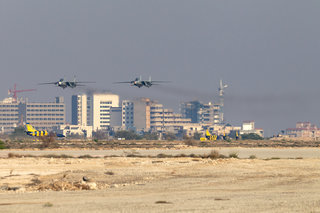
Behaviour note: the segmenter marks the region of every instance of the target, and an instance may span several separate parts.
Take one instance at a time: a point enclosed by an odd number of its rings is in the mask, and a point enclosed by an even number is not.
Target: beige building
[[[37,129],[42,130],[53,130],[54,127],[65,124],[66,115],[65,114],[65,105],[63,97],[56,97],[56,98],[55,102],[37,102],[27,103],[26,106],[26,123],[30,123],[32,125]]]
[[[162,104],[154,103],[150,105],[150,126],[152,130],[157,131],[175,131],[182,130],[184,125],[192,123],[191,122],[191,118],[183,118],[182,114],[177,114],[172,111],[174,110],[164,108]]]
[[[138,131],[150,131],[148,130],[157,131],[170,131],[175,132],[179,130],[182,130],[184,125],[191,123],[191,119],[187,118],[183,118],[181,114],[177,114],[172,111],[174,110],[169,109],[165,109],[162,104],[160,104],[147,98],[141,98],[133,101],[129,100],[124,100],[122,103],[122,127],[126,129],[132,129]]]
[[[20,122],[23,123],[23,113],[21,112],[25,111],[25,104],[26,103],[18,101],[20,102],[13,101],[13,98],[7,98],[0,102],[0,131],[1,133],[5,133],[14,131],[14,128],[16,128]]]
[[[63,97],[56,97],[55,102],[29,102],[26,100],[21,99],[14,101],[13,98],[7,98],[0,102],[0,132],[5,133],[14,131],[15,128],[20,125],[24,125],[25,123],[29,123],[39,130],[45,130],[50,131],[54,128],[60,125],[65,124],[65,105]]]
[[[110,118],[111,112],[111,107],[119,107],[119,96],[114,94],[106,93],[96,93],[88,95],[85,94],[72,96],[72,125],[92,126],[94,131],[102,129],[107,129],[110,127],[111,117]]]
[[[185,133],[188,137],[193,137],[195,133],[202,133],[200,134],[204,135],[204,130],[202,125],[201,124],[189,123],[191,124],[187,124],[183,125],[183,129]]]
[[[311,139],[319,140],[320,138],[320,130],[316,125],[312,124],[309,122],[297,122],[296,124],[296,128],[290,128],[286,129],[285,136],[290,137],[288,138],[306,139],[306,140]]]
[[[208,129],[211,134],[220,135],[228,135],[232,132],[234,131],[238,131],[238,133],[241,129],[241,127],[240,126],[236,126],[220,125],[209,125],[211,126],[207,126],[206,129]]]

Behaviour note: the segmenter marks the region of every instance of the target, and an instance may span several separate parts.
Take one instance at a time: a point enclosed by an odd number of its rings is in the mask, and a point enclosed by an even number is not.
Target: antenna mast
[[[223,125],[225,123],[223,110],[224,106],[224,89],[228,87],[228,85],[222,83],[224,82],[221,80],[220,79],[220,84],[218,89],[219,91],[220,105],[219,116],[220,124]]]

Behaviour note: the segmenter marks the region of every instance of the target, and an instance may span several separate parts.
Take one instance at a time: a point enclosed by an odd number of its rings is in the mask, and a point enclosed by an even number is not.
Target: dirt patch
[[[125,158],[109,159],[102,158],[98,159],[87,159],[43,158],[39,157],[37,158],[12,158],[0,160],[6,160],[7,168],[3,168],[0,177],[0,189],[3,191],[64,191],[90,190],[103,189],[138,184],[144,184],[148,181],[163,177],[166,173],[165,169],[157,169],[151,159],[138,159],[134,158],[130,159]],[[144,165],[152,171],[143,169]],[[22,172],[19,164],[25,168]],[[177,160],[176,164],[180,164]],[[30,165],[37,165],[33,167]]]
[[[225,158],[221,159],[201,158],[197,159],[188,157],[153,159],[155,158],[129,158],[125,157],[113,158],[86,158],[82,159],[74,158],[14,158],[0,159],[0,197],[2,210],[6,212],[34,212],[42,208],[50,208],[54,213],[63,210],[69,212],[73,211],[82,212],[107,210],[113,212],[124,212],[130,208],[134,212],[164,212],[168,211],[193,212],[231,212],[240,208],[242,212],[260,212],[264,211],[277,212],[318,212],[320,208],[320,196],[318,192],[320,185],[320,159],[280,159],[274,160]]]

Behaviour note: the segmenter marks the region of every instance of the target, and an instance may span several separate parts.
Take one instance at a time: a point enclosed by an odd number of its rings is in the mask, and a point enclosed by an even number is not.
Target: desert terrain
[[[1,212],[320,212],[320,154],[318,148],[258,148],[228,147],[216,148],[181,147],[177,149],[149,149],[103,150],[77,149],[67,150],[63,149],[37,150],[0,150],[0,200]],[[217,152],[224,156],[216,156]],[[213,149],[215,154],[210,156]]]

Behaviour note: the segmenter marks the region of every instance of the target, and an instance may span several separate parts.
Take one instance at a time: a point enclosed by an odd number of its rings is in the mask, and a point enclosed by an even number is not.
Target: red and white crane
[[[13,89],[9,89],[8,91],[8,95],[12,95],[13,101],[16,102],[17,102],[17,93],[26,92],[32,91],[36,91],[36,89],[31,89],[17,90],[16,88],[16,84],[14,84],[14,88]]]

